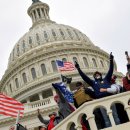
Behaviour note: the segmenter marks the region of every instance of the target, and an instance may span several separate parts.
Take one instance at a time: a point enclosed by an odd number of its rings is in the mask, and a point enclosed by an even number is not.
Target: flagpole
[[[58,72],[60,76],[59,76],[61,83],[62,81],[62,77],[61,76],[62,74],[58,66],[57,60],[56,59],[56,63],[58,70]]]
[[[18,110],[17,118],[16,119],[15,130],[17,130],[17,125],[19,121],[20,114],[20,110]]]

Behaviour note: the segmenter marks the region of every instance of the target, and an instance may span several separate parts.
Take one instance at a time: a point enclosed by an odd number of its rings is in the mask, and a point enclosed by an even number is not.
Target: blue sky
[[[78,29],[87,35],[94,44],[109,53],[113,51],[117,65],[118,70],[124,74],[126,73],[126,59],[124,53],[126,50],[130,52],[130,15],[130,0],[40,0],[50,5],[50,18],[58,23],[69,25]],[[8,58],[13,47],[22,36],[28,31],[32,24],[30,18],[27,13],[27,8],[31,5],[32,1],[30,0],[14,0],[10,1],[7,0],[0,1],[0,57],[1,62],[0,67],[0,79],[7,67],[8,62]]]

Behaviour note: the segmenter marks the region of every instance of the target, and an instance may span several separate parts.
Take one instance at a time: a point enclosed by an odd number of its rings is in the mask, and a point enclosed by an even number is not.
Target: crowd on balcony
[[[83,83],[81,82],[77,82],[75,86],[76,86],[76,90],[73,92],[67,93],[69,92],[65,90],[67,89],[62,86],[65,86],[57,83],[52,84],[52,85],[56,91],[57,95],[54,98],[54,99],[58,105],[59,109],[58,114],[54,112],[50,114],[49,115],[50,120],[45,120],[42,116],[39,109],[38,110],[38,116],[39,120],[45,125],[39,127],[39,130],[52,130],[59,122],[63,120],[84,103],[84,102],[89,101],[96,99],[98,99],[116,94],[126,91],[129,91],[130,89],[130,56],[129,58],[127,51],[126,53],[126,57],[128,62],[127,67],[127,72],[125,77],[123,77],[122,83],[123,81],[123,86],[117,84],[116,82],[117,76],[113,74],[114,66],[114,62],[113,64],[114,57],[111,52],[110,57],[110,64],[109,69],[104,78],[103,78],[101,73],[97,71],[94,73],[93,78],[94,79],[89,78],[80,68],[79,64],[76,61],[75,63],[75,67],[81,77],[90,87],[85,87]],[[95,116],[99,118],[100,120],[100,116],[102,116],[104,124],[104,128],[110,127],[111,125],[111,123],[109,119],[105,110],[106,109],[100,108],[94,112]],[[113,115],[116,125],[121,124],[121,122],[118,116],[117,109],[117,105],[113,104],[112,109],[114,114]],[[83,115],[81,119],[82,130],[90,130],[89,124],[87,120],[86,119],[86,115]],[[70,127],[70,130],[76,130],[74,125],[73,123]],[[97,127],[100,128],[101,128],[101,124],[97,122]],[[79,92],[82,92],[82,96],[78,97]],[[61,87],[61,85],[63,90],[62,92]],[[128,103],[130,106],[130,101]]]

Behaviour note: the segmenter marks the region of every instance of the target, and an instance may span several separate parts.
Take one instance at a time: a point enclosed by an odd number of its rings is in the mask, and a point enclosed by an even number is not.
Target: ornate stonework
[[[37,1],[32,4],[28,9],[28,13],[32,20],[32,26],[29,31],[22,37],[20,39],[15,45],[10,55],[9,60],[8,67],[5,73],[0,82],[0,92],[6,93],[8,95],[15,98],[21,102],[25,103],[25,115],[21,122],[29,128],[34,130],[34,126],[31,124],[35,124],[35,127],[41,125],[36,117],[37,113],[36,110],[40,107],[43,112],[46,116],[51,111],[57,111],[57,107],[52,97],[56,93],[50,85],[54,82],[60,82],[60,73],[56,66],[55,59],[63,60],[64,59],[73,63],[76,59],[85,73],[86,72],[91,78],[95,70],[101,71],[104,75],[108,71],[109,59],[109,54],[93,44],[87,36],[78,30],[74,28],[67,25],[58,24],[50,20],[49,13],[49,6],[43,2]],[[0,116],[0,129],[6,130],[14,123],[14,119]],[[77,81],[82,80],[81,79],[76,70],[72,72],[63,73],[73,78],[73,83]],[[118,77],[119,83],[121,78],[122,74],[118,72],[114,72]],[[6,122],[6,126],[2,125]],[[116,69],[116,62],[115,64],[115,71]],[[28,122],[28,117],[30,119]]]

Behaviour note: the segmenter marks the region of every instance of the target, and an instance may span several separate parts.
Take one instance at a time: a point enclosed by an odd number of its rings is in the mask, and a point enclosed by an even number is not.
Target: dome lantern
[[[50,21],[49,12],[49,6],[45,3],[42,2],[38,0],[32,0],[33,3],[32,4],[29,8],[28,11],[28,15],[30,16],[32,20],[33,26],[37,24],[42,22],[46,22]]]

